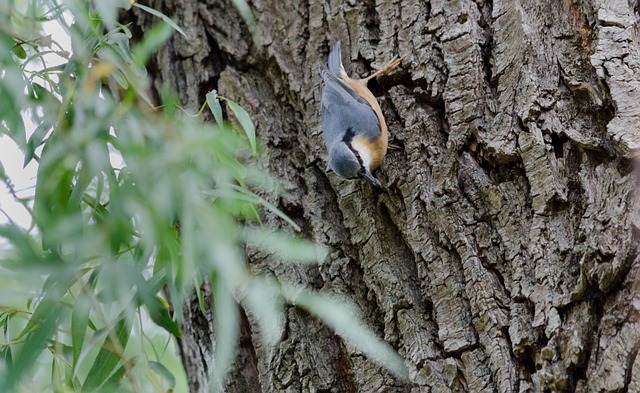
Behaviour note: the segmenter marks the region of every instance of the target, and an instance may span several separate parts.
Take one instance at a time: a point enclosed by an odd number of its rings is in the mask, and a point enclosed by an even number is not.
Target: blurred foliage
[[[275,344],[282,333],[284,303],[297,304],[323,319],[354,345],[400,375],[407,374],[399,357],[359,323],[356,312],[342,301],[253,275],[244,261],[244,248],[249,244],[287,261],[314,263],[319,249],[309,242],[264,228],[259,221],[259,208],[270,209],[296,229],[294,222],[250,190],[276,191],[276,181],[246,164],[258,151],[253,124],[245,111],[237,104],[212,92],[206,98],[217,123],[205,123],[201,116],[188,114],[178,104],[180,100],[167,89],[160,92],[161,105],[154,106],[148,96],[149,83],[144,66],[151,55],[179,28],[171,19],[145,6],[133,5],[158,17],[158,25],[145,33],[143,40],[130,47],[131,32],[116,17],[131,7],[130,1],[15,1],[0,3],[0,133],[10,136],[25,154],[25,164],[35,160],[38,168],[34,197],[18,197],[0,164],[0,179],[34,218],[28,229],[11,221],[0,228],[0,392],[40,390],[29,382],[35,374],[46,375],[46,390],[59,392],[126,391],[173,391],[176,377],[157,343],[140,352],[140,342],[150,343],[143,320],[149,319],[169,335],[179,337],[183,300],[195,290],[199,292],[205,276],[211,283],[214,295],[217,342],[215,357],[217,386],[235,357],[239,303],[260,322],[264,343]],[[71,50],[61,47],[56,38],[42,33],[44,24],[57,23],[70,38]],[[238,131],[222,118],[221,102],[225,102],[243,131]]]

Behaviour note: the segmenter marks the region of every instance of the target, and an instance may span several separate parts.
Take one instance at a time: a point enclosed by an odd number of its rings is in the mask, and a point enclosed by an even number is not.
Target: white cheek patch
[[[339,71],[339,78],[343,79],[348,78],[349,78],[343,65],[341,61]]]
[[[366,145],[356,140],[354,140],[351,145],[353,149],[357,152],[361,159],[364,167],[368,170],[370,170],[371,159],[372,159],[370,152],[367,148]]]

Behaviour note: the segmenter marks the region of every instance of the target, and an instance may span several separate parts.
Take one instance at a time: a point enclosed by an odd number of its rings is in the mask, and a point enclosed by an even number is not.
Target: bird
[[[342,63],[340,40],[331,47],[327,64],[318,64],[318,70],[322,80],[321,93],[321,118],[324,140],[328,155],[328,168],[339,176],[347,179],[364,178],[377,187],[382,187],[381,183],[372,173],[381,165],[388,148],[388,132],[384,116],[376,99],[367,86],[368,81],[377,76],[388,73],[401,63],[402,58],[395,57],[383,67],[372,67],[377,70],[365,79],[353,79],[348,76]]]

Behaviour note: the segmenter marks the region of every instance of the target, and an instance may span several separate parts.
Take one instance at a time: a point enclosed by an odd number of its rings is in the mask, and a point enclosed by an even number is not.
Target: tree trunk
[[[317,319],[293,307],[286,309],[286,333],[274,348],[261,346],[257,324],[251,315],[243,315],[239,357],[225,390],[231,392],[485,392],[565,391],[569,392],[640,391],[640,266],[637,246],[640,222],[636,190],[639,180],[635,167],[640,150],[640,34],[638,0],[587,0],[333,1],[253,0],[249,4],[256,21],[254,38],[231,0],[152,0],[149,5],[173,17],[190,38],[176,34],[150,67],[156,88],[165,83],[178,91],[185,107],[198,109],[211,89],[240,103],[251,114],[266,158],[259,164],[283,180],[285,194],[266,197],[301,225],[306,236],[329,247],[329,257],[317,266],[291,266],[249,249],[252,267],[318,290],[336,292],[354,301],[369,327],[398,351],[412,369],[410,383],[399,380],[343,341]],[[318,62],[326,62],[330,44],[341,39],[344,65],[350,75],[361,78],[396,55],[406,56],[398,70],[370,83],[389,124],[391,149],[377,175],[385,188],[376,190],[367,181],[346,181],[325,172],[326,156],[320,125]],[[212,342],[211,315],[203,316],[194,300],[186,312],[183,360],[193,392],[205,392]],[[139,11],[129,15],[138,36],[159,20]],[[287,226],[266,212],[265,223],[275,228]]]

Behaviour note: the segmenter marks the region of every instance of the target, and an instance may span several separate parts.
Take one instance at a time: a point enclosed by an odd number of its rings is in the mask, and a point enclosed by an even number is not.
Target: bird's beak
[[[327,165],[325,169],[325,173],[328,174],[333,172],[333,171],[327,163]]]
[[[379,180],[372,175],[369,171],[364,171],[360,173],[360,175],[369,181],[375,186],[381,188],[382,188],[382,186]]]

